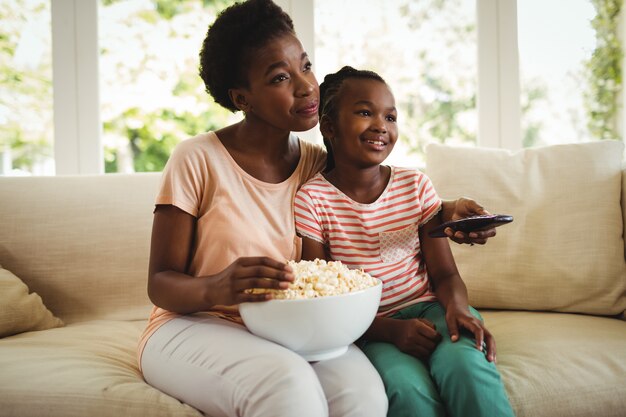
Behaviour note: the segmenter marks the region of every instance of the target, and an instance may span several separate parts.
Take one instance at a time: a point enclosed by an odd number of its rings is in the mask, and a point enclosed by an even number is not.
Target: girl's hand
[[[408,319],[406,320],[394,320],[390,327],[391,335],[391,339],[394,345],[403,352],[413,356],[421,360],[427,360],[441,340],[441,335],[437,331],[433,323],[425,319]]]
[[[246,290],[259,289],[286,289],[294,279],[291,267],[286,264],[267,257],[240,257],[223,271],[209,278],[213,282],[206,297],[212,305],[233,305],[248,302],[266,301],[272,298],[271,294],[260,293],[254,294]]]
[[[450,337],[452,342],[456,342],[459,338],[459,332],[462,327],[471,332],[474,336],[477,350],[484,351],[486,348],[486,357],[489,362],[496,362],[496,347],[495,340],[489,331],[485,327],[483,322],[470,313],[469,309],[456,306],[446,309],[446,321]]]
[[[456,220],[467,217],[479,215],[490,214],[484,208],[473,199],[462,197],[454,201],[444,203],[442,214],[442,222],[452,220]],[[445,232],[448,237],[455,242],[460,244],[464,243],[475,244],[485,244],[487,239],[496,235],[496,229],[492,228],[474,232],[467,234],[460,231],[454,232],[451,228],[447,228]]]

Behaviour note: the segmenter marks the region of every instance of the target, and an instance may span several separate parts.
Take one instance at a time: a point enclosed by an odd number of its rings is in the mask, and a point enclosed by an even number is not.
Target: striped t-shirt
[[[435,297],[429,282],[425,264],[422,259],[418,232],[418,228],[432,218],[441,209],[441,202],[429,178],[421,172],[412,169],[392,167],[390,180],[385,190],[374,203],[362,204],[354,201],[327,181],[321,174],[317,174],[297,192],[294,205],[296,228],[299,235],[319,241],[327,247],[331,258],[342,262],[352,269],[361,268],[384,283],[378,316],[387,316],[407,306],[424,301],[433,301]]]

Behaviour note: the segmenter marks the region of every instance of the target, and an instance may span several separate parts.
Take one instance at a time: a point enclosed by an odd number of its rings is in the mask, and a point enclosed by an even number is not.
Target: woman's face
[[[299,40],[294,35],[286,35],[273,40],[253,53],[250,60],[251,64],[248,73],[249,88],[235,89],[235,101],[242,98],[244,104],[239,103],[241,109],[245,111],[247,121],[259,121],[281,130],[296,131],[306,131],[316,126],[318,119],[319,87],[316,79],[311,69],[311,63]]]
[[[383,82],[373,79],[354,78],[345,80],[342,84],[338,93],[336,120],[322,123],[325,137],[330,137],[336,165],[348,164],[356,167],[363,168],[381,164],[391,152],[397,140],[398,135],[397,120],[397,113],[394,96],[387,85]]]

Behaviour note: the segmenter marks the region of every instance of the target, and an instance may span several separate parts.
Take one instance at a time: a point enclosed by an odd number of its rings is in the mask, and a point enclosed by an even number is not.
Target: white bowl
[[[280,344],[296,352],[309,361],[319,361],[336,357],[347,351],[349,345],[358,339],[368,328],[374,319],[380,303],[382,284],[379,280],[378,285],[362,290],[339,295],[306,299],[271,300],[262,302],[240,304],[239,310],[244,323],[253,334]]]

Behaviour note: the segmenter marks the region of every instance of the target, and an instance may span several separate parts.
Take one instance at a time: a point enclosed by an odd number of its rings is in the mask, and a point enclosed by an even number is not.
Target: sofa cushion
[[[506,309],[545,310],[609,315],[622,313],[626,308],[626,270],[622,232],[623,220],[620,200],[622,185],[621,165],[624,145],[617,141],[600,141],[589,143],[559,145],[521,150],[514,152],[499,149],[463,148],[432,144],[427,147],[427,172],[442,198],[455,198],[465,195],[478,200],[492,213],[514,215],[514,223],[497,229],[497,236],[489,241],[484,247],[452,244],[455,259],[469,290],[470,301],[475,307]]]
[[[29,289],[19,278],[9,271],[0,266],[0,338],[24,332],[50,329],[62,326],[63,322],[52,314],[43,303],[40,296],[35,293],[29,293]]]
[[[32,291],[37,292],[50,310],[67,324],[80,321],[99,319],[143,319],[148,317],[152,306],[146,294],[150,237],[156,191],[161,173],[145,173],[44,177],[5,177],[0,180],[0,196],[11,196],[0,203],[0,264],[20,277]]]
[[[93,321],[40,332],[25,333],[0,340],[0,416],[38,417],[44,415],[51,417],[72,417],[95,416],[107,417],[160,416],[202,416],[197,410],[149,386],[143,379],[137,367],[136,352],[138,338],[145,325],[145,321],[128,322],[118,321]]]
[[[618,319],[583,315],[555,313],[493,311],[481,311],[487,327],[495,337],[497,344],[497,365],[513,408],[517,417],[585,417],[592,416],[615,417],[625,416],[626,403],[626,322]]]

